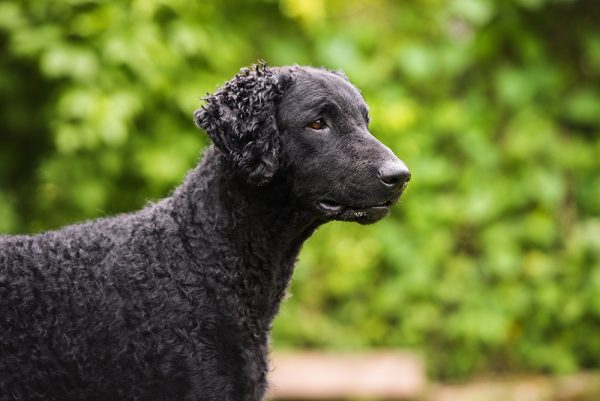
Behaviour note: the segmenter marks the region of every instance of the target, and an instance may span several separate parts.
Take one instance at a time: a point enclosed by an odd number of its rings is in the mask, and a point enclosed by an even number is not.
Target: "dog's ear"
[[[196,125],[206,131],[216,146],[229,157],[238,171],[249,183],[259,186],[268,183],[277,170],[279,163],[281,140],[276,117],[276,109],[285,88],[291,79],[291,75],[281,70],[274,70],[262,63],[249,68],[244,68],[231,80],[213,94],[205,97],[206,104],[194,113]]]

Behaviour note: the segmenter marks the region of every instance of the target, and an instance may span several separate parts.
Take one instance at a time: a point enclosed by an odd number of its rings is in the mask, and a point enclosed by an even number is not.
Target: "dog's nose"
[[[404,163],[398,160],[399,161],[388,161],[380,168],[378,172],[379,178],[384,185],[389,188],[395,191],[404,188],[407,184],[411,177],[410,172],[407,167]]]

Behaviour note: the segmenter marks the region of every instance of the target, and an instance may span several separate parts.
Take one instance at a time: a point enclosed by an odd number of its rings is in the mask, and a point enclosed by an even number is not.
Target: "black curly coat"
[[[93,221],[33,236],[0,236],[0,400],[261,400],[266,390],[269,327],[284,295],[300,246],[320,224],[333,219],[370,223],[382,218],[399,196],[408,179],[408,170],[392,153],[369,134],[367,108],[358,91],[341,74],[308,67],[269,68],[263,65],[244,70],[207,100],[206,105],[195,114],[197,124],[206,130],[216,146],[208,148],[199,164],[171,196],[136,213]]]

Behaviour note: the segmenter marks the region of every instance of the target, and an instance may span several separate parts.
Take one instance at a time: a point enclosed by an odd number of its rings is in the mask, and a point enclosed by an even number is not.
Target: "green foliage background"
[[[36,232],[84,219],[138,209],[148,200],[166,196],[195,162],[207,139],[192,123],[191,114],[200,104],[199,98],[232,76],[240,68],[262,58],[274,65],[299,63],[342,68],[364,94],[372,109],[372,131],[410,166],[414,179],[390,218],[369,227],[334,222],[319,230],[303,249],[292,287],[293,297],[286,302],[274,328],[274,346],[355,349],[371,347],[412,347],[424,353],[433,377],[447,379],[505,372],[564,372],[600,367],[600,5],[597,1],[507,0],[285,0],[255,1],[65,0],[61,1],[17,0],[0,2],[0,232]]]

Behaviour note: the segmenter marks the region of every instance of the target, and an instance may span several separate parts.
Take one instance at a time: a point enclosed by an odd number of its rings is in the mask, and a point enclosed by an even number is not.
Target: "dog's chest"
[[[258,333],[244,325],[227,323],[227,318],[220,314],[220,319],[209,321],[204,321],[204,328],[194,339],[195,346],[193,363],[188,364],[190,375],[191,388],[190,399],[196,399],[208,394],[219,394],[219,399],[230,400],[259,401],[263,399],[267,386],[268,360],[268,336],[266,332]]]

